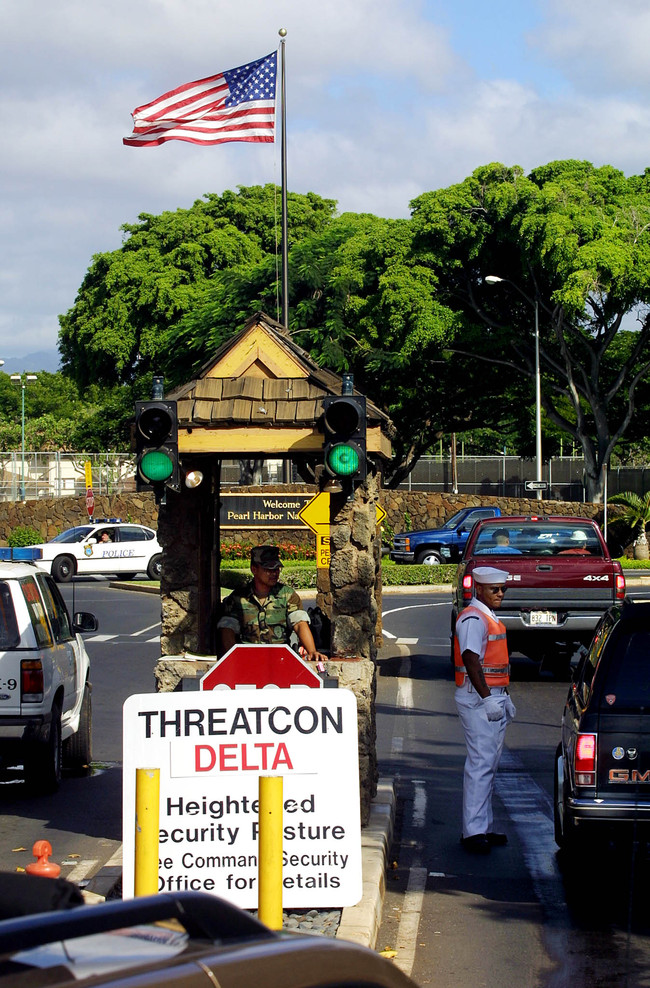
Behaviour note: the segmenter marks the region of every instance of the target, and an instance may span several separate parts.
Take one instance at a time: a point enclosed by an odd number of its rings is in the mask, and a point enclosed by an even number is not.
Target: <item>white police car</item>
[[[49,542],[37,546],[42,552],[42,559],[36,561],[36,566],[52,575],[57,582],[68,583],[74,575],[117,574],[123,579],[132,579],[139,573],[146,573],[150,579],[159,579],[162,565],[162,551],[154,530],[140,524],[124,523],[119,519],[101,519],[65,530]]]
[[[94,615],[87,612],[75,613],[72,623],[58,587],[50,575],[40,572],[34,564],[40,550],[31,548],[15,549],[0,547],[0,760],[5,768],[22,763],[26,783],[37,792],[52,792],[59,786],[63,764],[73,769],[86,769],[91,759],[91,700],[90,663],[80,632],[96,631],[99,625]]]

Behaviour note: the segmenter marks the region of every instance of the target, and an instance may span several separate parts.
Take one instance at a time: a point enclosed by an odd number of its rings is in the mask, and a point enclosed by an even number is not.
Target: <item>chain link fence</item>
[[[85,463],[91,462],[93,492],[97,495],[111,495],[135,491],[135,455],[131,453],[75,454],[26,452],[23,459],[21,452],[0,453],[0,502],[84,495],[86,490]],[[400,486],[399,490],[485,495],[500,497],[534,497],[524,484],[535,479],[535,461],[504,455],[487,457],[458,456],[454,463],[450,457],[423,456],[410,475]],[[543,464],[542,478],[549,486],[543,494],[544,500],[585,501],[584,462],[581,457],[555,457]],[[650,488],[650,467],[610,467],[608,478],[608,496],[631,490],[642,497]],[[269,460],[263,463],[262,483],[276,486],[283,483],[282,460]],[[240,464],[236,459],[222,462],[221,481],[223,485],[237,485],[240,479]],[[299,482],[297,472],[293,469],[292,476]]]

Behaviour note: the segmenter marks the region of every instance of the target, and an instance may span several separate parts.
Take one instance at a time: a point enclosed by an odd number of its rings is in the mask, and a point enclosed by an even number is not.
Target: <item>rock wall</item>
[[[379,502],[387,514],[385,521],[395,532],[437,527],[456,511],[465,506],[498,505],[504,514],[528,514],[537,513],[592,517],[602,523],[602,505],[583,503],[514,498],[504,498],[474,495],[455,495],[436,492],[381,490],[378,495]],[[67,528],[87,522],[88,516],[84,497],[60,497],[17,502],[0,502],[0,544],[5,545],[12,530],[20,525],[37,528],[45,542]],[[152,493],[145,492],[96,497],[95,517],[118,517],[125,521],[144,524],[157,529],[158,510]],[[266,542],[281,543],[285,541],[311,545],[314,537],[308,529],[270,530],[227,530],[222,533],[224,542]],[[287,485],[286,492],[316,492],[316,488],[303,485]],[[264,487],[231,487],[223,489],[263,493]]]
[[[0,544],[7,545],[7,540],[13,529],[24,526],[34,528],[41,533],[42,541],[47,541],[66,529],[74,526],[86,524],[89,520],[84,497],[60,497],[16,502],[0,502]],[[96,496],[94,517],[116,517],[125,522],[144,524],[157,529],[158,510],[152,492],[137,494],[118,494],[110,496]]]
[[[387,516],[383,524],[390,526],[394,532],[436,528],[457,511],[465,507],[498,506],[504,515],[529,515],[534,514],[576,516],[592,518],[602,521],[602,505],[588,503],[472,495],[457,495],[435,492],[392,490],[382,490],[378,499]]]

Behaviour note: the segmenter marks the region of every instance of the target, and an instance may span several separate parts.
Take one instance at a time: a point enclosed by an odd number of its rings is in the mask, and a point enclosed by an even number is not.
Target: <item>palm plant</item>
[[[648,541],[646,535],[646,527],[650,522],[650,491],[646,492],[642,497],[635,493],[628,491],[614,495],[608,500],[623,505],[624,509],[620,519],[629,524],[633,529],[637,529],[638,533],[634,543],[634,559],[649,559]]]

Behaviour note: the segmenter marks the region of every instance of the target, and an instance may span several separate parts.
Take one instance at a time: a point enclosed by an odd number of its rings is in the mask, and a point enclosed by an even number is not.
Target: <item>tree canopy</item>
[[[604,470],[615,447],[627,437],[642,444],[650,399],[648,348],[650,288],[650,172],[628,178],[614,168],[561,160],[524,174],[522,168],[493,164],[481,167],[461,183],[417,197],[409,220],[387,220],[370,214],[336,213],[336,202],[313,195],[289,194],[289,328],[296,341],[324,366],[354,371],[356,385],[392,417],[398,429],[391,484],[397,484],[442,433],[476,431],[512,436],[529,443],[534,432],[535,312],[538,318],[544,423],[552,444],[563,433],[579,444],[586,458],[588,497],[600,497]],[[125,225],[121,249],[94,257],[71,310],[61,317],[60,346],[64,369],[86,396],[91,385],[110,388],[127,383],[139,398],[152,371],[163,372],[169,385],[183,381],[256,310],[279,312],[278,190],[271,185],[206,196],[187,210],[140,216],[137,224]],[[487,275],[497,276],[497,284],[487,285]]]
[[[459,320],[451,364],[467,370],[480,365],[498,367],[504,381],[513,372],[535,378],[535,319],[538,315],[543,408],[548,419],[580,444],[585,458],[587,497],[596,501],[602,496],[604,471],[615,447],[631,426],[641,385],[650,373],[648,339],[650,332],[650,174],[628,178],[612,167],[595,168],[586,161],[551,162],[525,176],[521,169],[496,164],[480,168],[461,184],[421,196],[413,202],[414,255],[436,275],[438,297]],[[624,320],[636,316],[634,331],[627,330]],[[486,276],[496,276],[497,284],[486,284]]]

